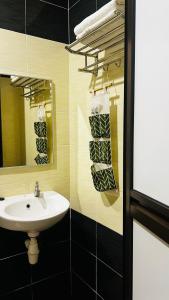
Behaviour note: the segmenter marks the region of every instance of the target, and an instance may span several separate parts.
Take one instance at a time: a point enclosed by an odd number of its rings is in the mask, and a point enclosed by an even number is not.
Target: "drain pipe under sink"
[[[36,264],[38,262],[39,252],[40,252],[38,246],[37,238],[39,235],[39,233],[35,232],[37,233],[28,233],[28,235],[30,239],[28,239],[25,241],[25,245],[28,250],[27,252],[28,256],[29,263],[32,265]]]

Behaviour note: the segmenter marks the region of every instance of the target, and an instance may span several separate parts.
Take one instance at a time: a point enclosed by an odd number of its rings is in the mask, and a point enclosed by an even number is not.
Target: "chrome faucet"
[[[36,197],[40,197],[40,190],[38,181],[36,181],[35,185],[34,196]]]

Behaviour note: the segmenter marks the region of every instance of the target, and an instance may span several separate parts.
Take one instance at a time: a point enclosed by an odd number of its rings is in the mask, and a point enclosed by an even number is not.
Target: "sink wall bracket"
[[[28,250],[27,252],[28,256],[29,263],[32,265],[36,264],[38,262],[39,252],[40,252],[39,249],[37,239],[37,235],[38,237],[39,233],[28,233],[28,235],[30,239],[28,239],[25,241],[25,245]]]

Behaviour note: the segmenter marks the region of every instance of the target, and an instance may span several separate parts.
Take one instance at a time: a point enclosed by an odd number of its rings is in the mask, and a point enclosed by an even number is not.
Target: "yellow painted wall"
[[[10,79],[0,77],[0,92],[1,114],[2,136],[3,162],[3,166],[6,167],[25,165],[25,141],[24,118],[24,100],[21,95],[23,90],[14,88],[10,84]]]
[[[108,72],[100,72],[96,81],[90,74],[80,73],[78,72],[78,68],[84,64],[84,58],[70,54],[69,59],[69,103],[70,125],[70,191],[71,207],[76,210],[121,234],[122,232],[122,220],[123,216],[122,212],[123,192],[123,122],[124,74],[123,65],[119,68],[113,66]],[[90,109],[90,103],[91,95],[88,91],[92,88],[104,87],[108,82],[114,82],[114,86],[109,89],[111,108],[111,127],[112,149],[113,168],[114,168],[116,180],[119,186],[119,193],[117,194],[112,192],[102,193],[97,192],[94,188],[90,171],[90,167],[92,163],[89,156],[89,141],[92,140],[88,118],[91,112]]]
[[[55,190],[61,193],[65,196],[69,198],[69,140],[68,127],[69,127],[68,118],[68,54],[64,49],[64,45],[56,42],[26,35],[6,30],[0,29],[0,74],[10,74],[50,79],[55,83],[55,105],[54,109],[55,127],[56,128],[54,136],[55,142],[54,161],[54,165],[44,167],[27,168],[23,167],[19,168],[0,170],[0,196],[6,196],[21,193],[33,192],[36,179],[39,181],[41,190]]]

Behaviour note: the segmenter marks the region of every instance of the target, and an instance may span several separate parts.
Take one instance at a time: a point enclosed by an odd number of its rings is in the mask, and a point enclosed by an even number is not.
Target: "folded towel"
[[[125,5],[125,0],[116,0],[117,5]]]
[[[105,17],[110,11],[114,11],[116,8],[116,1],[114,0],[112,0],[101,8],[96,12],[83,20],[80,24],[75,27],[74,32],[76,36],[77,36],[83,32],[87,28],[97,22],[101,19]]]

